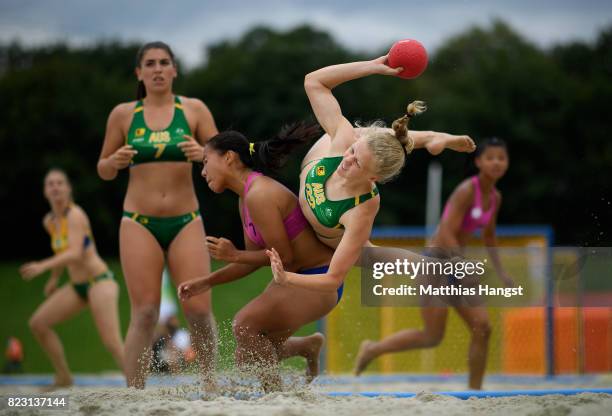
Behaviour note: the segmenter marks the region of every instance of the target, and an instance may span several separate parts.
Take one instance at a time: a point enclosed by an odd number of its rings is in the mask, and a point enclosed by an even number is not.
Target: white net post
[[[441,207],[442,175],[442,167],[440,163],[436,161],[432,161],[429,165],[428,170],[426,206],[426,219],[425,223],[426,227],[426,232],[428,239],[433,233],[440,217]]]
[[[426,206],[426,213],[425,226],[426,240],[428,240],[434,233],[440,217],[441,203],[442,175],[442,167],[440,163],[436,161],[431,161],[428,167]],[[426,349],[421,352],[421,370],[424,372],[430,372],[434,366],[435,357],[433,349]]]

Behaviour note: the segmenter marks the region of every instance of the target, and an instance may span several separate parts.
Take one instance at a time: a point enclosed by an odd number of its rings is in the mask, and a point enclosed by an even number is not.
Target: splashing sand
[[[243,379],[232,373],[222,375],[221,389],[223,396],[206,398],[201,392],[197,383],[179,384],[168,386],[151,386],[143,390],[128,389],[123,387],[111,387],[89,388],[75,387],[58,391],[53,394],[68,394],[71,406],[60,414],[81,415],[153,415],[157,416],[186,415],[259,415],[263,416],[286,415],[319,415],[350,416],[371,414],[398,415],[443,415],[472,416],[480,414],[487,415],[577,415],[592,416],[612,414],[612,395],[588,393],[571,396],[552,395],[539,397],[528,396],[462,400],[432,393],[437,390],[463,390],[463,383],[406,383],[364,384],[358,379],[348,383],[334,384],[333,378],[324,384],[305,385],[302,378],[290,374],[285,376],[285,384],[290,386],[288,391],[263,395],[255,382]],[[343,397],[329,397],[325,393],[331,391],[423,391],[413,398],[404,399],[388,397],[370,398],[357,396]],[[12,409],[2,408],[0,415],[59,415],[58,410]],[[33,387],[19,386],[1,386],[0,393],[4,396],[10,393],[32,394],[36,391]],[[536,388],[533,384],[528,385],[487,383],[488,390],[503,390]],[[549,384],[537,388],[580,388],[585,385]],[[588,387],[610,387],[612,379],[602,378]]]

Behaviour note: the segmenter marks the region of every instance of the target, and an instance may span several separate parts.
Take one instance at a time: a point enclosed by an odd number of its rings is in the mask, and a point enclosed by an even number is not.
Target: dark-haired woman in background
[[[218,132],[212,114],[201,100],[174,95],[172,88],[177,69],[173,53],[167,45],[161,42],[144,44],[137,54],[135,71],[139,82],[137,100],[120,104],[111,111],[107,124],[105,138],[98,165],[98,173],[103,180],[113,180],[121,169],[131,168],[120,229],[120,256],[131,304],[131,316],[126,341],[125,372],[128,386],[144,388],[153,335],[159,312],[162,272],[166,261],[175,285],[197,276],[207,275],[210,271],[210,261],[205,242],[205,233],[192,180],[192,161],[201,162],[203,155],[203,144]],[[216,330],[211,308],[211,293],[207,291],[197,297],[181,302],[186,317],[191,327],[205,387],[214,388],[213,374],[216,352]]]
[[[178,288],[179,298],[187,299],[214,286],[239,279],[270,263],[265,251],[274,246],[287,268],[307,275],[326,272],[332,255],[332,250],[319,241],[301,212],[297,196],[283,185],[258,171],[274,172],[280,166],[289,150],[318,136],[318,128],[300,124],[287,127],[276,138],[263,142],[251,143],[240,133],[233,131],[223,132],[211,139],[204,148],[204,166],[202,174],[212,191],[219,193],[229,189],[239,196],[238,207],[243,226],[245,250],[238,250],[228,239],[208,237],[208,246],[212,257],[231,263],[209,275],[183,283]],[[302,326],[321,318],[331,311],[341,298],[342,286],[338,291],[323,293],[295,287],[282,286],[272,280],[263,292],[239,311],[234,320],[233,331],[237,342],[236,361],[239,366],[253,369],[258,372],[264,389],[268,392],[280,388],[280,374],[276,371],[279,360],[293,356],[303,356],[307,361],[307,377],[310,381],[318,372],[318,357],[324,338],[320,333],[305,337],[290,337]]]
[[[496,230],[497,216],[501,203],[501,194],[495,186],[508,170],[509,161],[506,143],[499,139],[494,138],[487,140],[478,147],[475,156],[475,163],[479,173],[466,179],[456,187],[447,202],[439,225],[429,244],[428,256],[437,257],[436,252],[440,253],[439,257],[448,258],[461,254],[472,234],[481,229],[483,241],[487,248],[497,274],[505,286],[513,286],[513,282],[503,268],[497,250]],[[373,359],[387,353],[404,351],[412,349],[433,347],[438,345],[444,337],[448,312],[448,307],[432,306],[430,299],[422,299],[421,313],[424,324],[423,330],[412,329],[404,330],[377,342],[367,340],[362,343],[356,360],[355,371],[358,376]],[[451,304],[466,323],[471,333],[471,341],[468,355],[469,375],[469,389],[481,389],[485,370],[491,328],[486,307],[461,304]]]

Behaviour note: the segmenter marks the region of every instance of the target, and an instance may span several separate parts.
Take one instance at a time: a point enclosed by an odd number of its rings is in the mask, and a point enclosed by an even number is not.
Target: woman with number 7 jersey
[[[104,142],[97,168],[101,179],[113,180],[121,169],[129,168],[129,180],[120,227],[120,256],[131,305],[131,318],[125,344],[125,370],[128,387],[144,388],[150,348],[159,312],[162,274],[165,258],[175,286],[194,277],[210,274],[210,259],[205,243],[205,233],[192,180],[192,161],[200,162],[203,157],[203,143],[218,133],[212,114],[203,102],[197,99],[175,96],[172,87],[177,71],[174,55],[167,44],[154,41],[141,47],[137,54],[135,71],[138,81],[137,101],[119,104],[111,111],[107,124]],[[216,329],[211,307],[211,293],[207,291],[181,303],[195,338],[193,344],[196,350],[205,388],[214,388],[213,374],[216,351]]]

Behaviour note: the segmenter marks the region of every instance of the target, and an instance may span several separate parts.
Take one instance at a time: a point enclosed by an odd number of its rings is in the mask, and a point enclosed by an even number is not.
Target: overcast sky
[[[170,0],[0,0],[0,43],[19,39],[22,43],[39,45],[62,39],[76,45],[111,39],[142,41],[163,40],[170,44],[186,65],[191,66],[203,60],[205,46],[221,39],[236,38],[254,25],[263,24],[279,29],[286,29],[305,23],[330,32],[340,42],[350,48],[363,51],[372,51],[389,47],[395,39],[412,38],[420,40],[429,50],[433,50],[446,39],[473,25],[488,26],[493,18],[501,18],[530,40],[543,47],[572,39],[593,40],[600,29],[612,25],[612,0],[415,0],[411,1],[317,0],[264,1]]]

